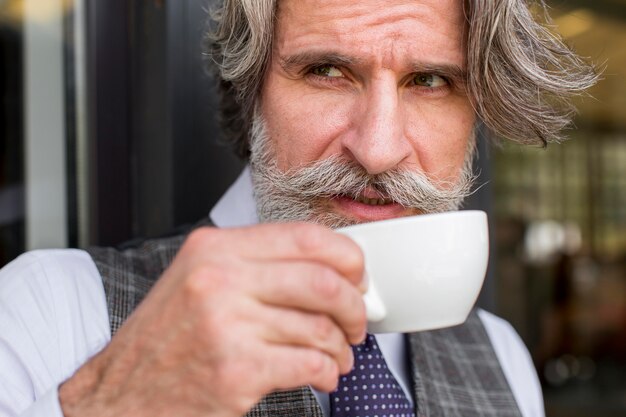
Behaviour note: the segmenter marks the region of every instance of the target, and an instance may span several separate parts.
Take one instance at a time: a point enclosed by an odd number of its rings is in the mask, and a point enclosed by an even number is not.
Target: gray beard
[[[475,137],[470,138],[470,146],[458,179],[455,183],[440,181],[436,183],[420,172],[414,172],[404,169],[395,169],[374,175],[368,174],[364,168],[353,161],[337,156],[318,161],[304,167],[283,172],[278,167],[264,121],[258,113],[254,118],[250,135],[251,154],[250,161],[254,196],[260,222],[293,222],[298,221],[313,222],[332,228],[344,227],[360,222],[355,219],[346,217],[332,211],[328,204],[329,199],[339,196],[355,198],[368,187],[375,189],[384,198],[421,213],[433,213],[458,210],[466,197],[470,194],[475,178],[472,169]]]

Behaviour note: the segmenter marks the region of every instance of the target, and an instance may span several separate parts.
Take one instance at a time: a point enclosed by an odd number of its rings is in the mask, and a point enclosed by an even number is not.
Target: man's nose
[[[396,167],[411,154],[411,146],[405,134],[405,122],[400,102],[398,88],[395,82],[390,81],[386,82],[381,81],[374,84],[360,96],[360,100],[352,117],[352,124],[354,128],[342,139],[342,145],[348,156],[355,160],[371,174],[378,174]]]

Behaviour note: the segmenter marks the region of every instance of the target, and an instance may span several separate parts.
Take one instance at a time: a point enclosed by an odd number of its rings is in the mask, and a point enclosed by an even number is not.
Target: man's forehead
[[[313,54],[320,50],[336,50],[337,54],[355,61],[364,61],[373,57],[390,64],[401,58],[413,62],[417,61],[436,65],[443,64],[464,66],[464,37],[465,23],[462,0],[387,0],[383,2],[376,0],[279,0],[279,7],[275,41],[275,50],[281,59],[294,54]],[[403,66],[409,66],[407,61]]]
[[[427,21],[432,21],[443,17],[463,24],[465,5],[464,0],[335,0],[277,0],[277,11],[278,17],[310,16],[309,22],[328,23],[340,22],[344,19],[362,16],[368,17],[367,21],[371,24],[395,14],[407,18],[417,18]],[[312,19],[313,15],[318,19]]]

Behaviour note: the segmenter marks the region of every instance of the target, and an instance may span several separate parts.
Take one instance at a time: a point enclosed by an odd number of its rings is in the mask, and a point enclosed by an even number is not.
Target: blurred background
[[[203,217],[243,167],[224,143],[215,122],[216,98],[212,82],[203,69],[202,42],[208,0],[0,0],[0,267],[25,250],[47,247],[114,245],[143,236],[156,236]],[[581,54],[606,67],[603,81],[578,103],[580,112],[566,142],[543,149],[498,142],[496,138],[481,137],[478,167],[484,185],[467,206],[488,210],[493,234],[489,276],[480,299],[480,305],[510,321],[528,345],[542,380],[548,417],[599,417],[626,416],[626,0],[549,0],[554,26]]]

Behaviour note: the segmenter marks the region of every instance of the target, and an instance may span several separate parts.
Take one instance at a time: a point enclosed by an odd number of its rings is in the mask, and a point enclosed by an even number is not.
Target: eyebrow
[[[298,72],[301,68],[319,65],[329,65],[347,67],[357,65],[363,63],[362,59],[342,54],[332,51],[306,51],[291,55],[279,57],[279,62],[284,71],[288,73],[293,73]],[[458,65],[453,64],[441,63],[413,62],[408,66],[412,73],[430,73],[440,75],[449,79],[455,84],[461,86],[465,84],[467,79],[467,73],[465,69]]]
[[[284,56],[279,57],[279,62],[282,68],[287,72],[294,72],[306,66],[324,65],[322,64],[337,66],[351,66],[359,64],[362,60],[334,52],[326,51],[307,51],[283,57]]]

